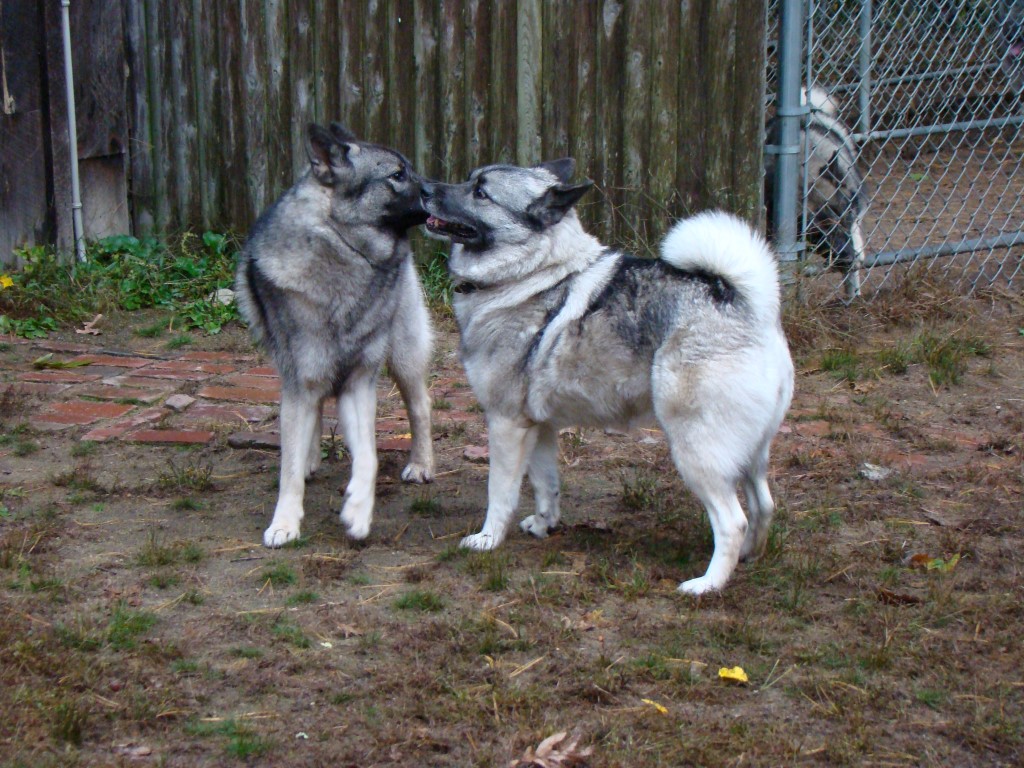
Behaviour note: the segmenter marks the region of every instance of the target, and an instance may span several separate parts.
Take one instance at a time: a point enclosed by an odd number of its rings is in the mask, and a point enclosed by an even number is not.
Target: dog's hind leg
[[[282,391],[280,415],[281,449],[279,495],[272,522],[264,533],[264,544],[269,547],[279,547],[299,537],[301,520],[304,514],[303,505],[309,446],[317,420],[317,398],[308,392],[294,393]]]
[[[375,420],[376,416],[376,375],[364,371],[354,374],[338,397],[338,413],[348,449],[352,456],[351,478],[346,488],[344,503],[340,515],[341,522],[346,526],[348,535],[355,540],[364,539],[369,533],[375,499],[375,485],[378,464],[376,450]]]
[[[698,482],[693,482],[692,478],[687,478],[688,484],[704,505],[709,517],[714,537],[714,550],[705,575],[684,582],[677,587],[680,592],[696,595],[723,588],[737,565],[747,526],[747,522],[734,488],[722,478],[705,477]]]
[[[527,427],[516,421],[499,416],[488,418],[489,449],[490,459],[488,483],[488,504],[485,522],[480,532],[463,538],[460,546],[475,550],[492,550],[504,540],[510,520],[517,506],[524,473],[537,439],[538,428],[533,426]]]
[[[307,457],[305,478],[309,479],[318,469],[322,461],[321,446],[323,430],[322,412],[323,406],[323,398],[317,404],[315,409],[316,419],[314,427],[311,431],[309,448]]]
[[[740,553],[740,559],[744,561],[753,561],[763,554],[775,508],[767,481],[768,445],[766,444],[755,459],[751,467],[747,469],[742,481],[747,501],[748,517],[748,527]]]
[[[539,425],[537,435],[537,441],[530,459],[528,473],[534,490],[536,513],[527,517],[520,523],[521,530],[543,539],[558,523],[560,518],[559,499],[559,484],[557,431],[551,425]]]
[[[419,284],[410,264],[403,278],[406,283],[394,325],[388,367],[406,405],[412,434],[412,445],[409,462],[402,472],[402,480],[415,483],[425,483],[433,481],[434,463],[431,429],[431,402],[426,380],[431,354],[432,342],[429,319]]]

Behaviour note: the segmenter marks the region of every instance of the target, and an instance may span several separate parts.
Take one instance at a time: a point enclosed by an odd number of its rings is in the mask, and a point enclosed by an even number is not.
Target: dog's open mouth
[[[429,216],[426,222],[427,229],[433,233],[447,237],[456,242],[472,242],[479,238],[479,232],[472,227],[455,222],[449,221],[433,216]]]

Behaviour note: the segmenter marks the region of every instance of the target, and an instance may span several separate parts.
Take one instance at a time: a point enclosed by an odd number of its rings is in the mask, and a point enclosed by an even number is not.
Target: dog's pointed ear
[[[330,186],[337,182],[343,169],[349,164],[344,146],[339,143],[332,132],[316,124],[310,123],[307,129],[308,139],[306,149],[314,177],[324,185]]]
[[[341,143],[347,143],[356,141],[357,139],[355,135],[343,125],[337,122],[332,122],[330,125],[330,131],[337,141]]]
[[[574,173],[575,169],[575,159],[567,157],[542,163],[534,167],[545,170],[551,173],[563,184],[568,184]]]
[[[588,180],[576,185],[558,184],[551,187],[528,207],[527,214],[537,220],[543,228],[557,224],[579,200],[583,195],[593,187],[593,181]]]

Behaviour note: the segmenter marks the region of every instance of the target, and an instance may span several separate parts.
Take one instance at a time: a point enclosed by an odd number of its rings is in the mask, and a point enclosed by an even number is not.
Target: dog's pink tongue
[[[1009,51],[1012,56],[1020,56],[1024,51],[1024,43],[1018,42],[1010,46]]]
[[[436,217],[431,215],[428,219],[426,223],[430,226],[438,226],[444,222]]]

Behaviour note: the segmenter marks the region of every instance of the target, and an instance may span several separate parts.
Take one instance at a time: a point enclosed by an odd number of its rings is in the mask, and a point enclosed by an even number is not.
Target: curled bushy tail
[[[780,298],[778,270],[775,258],[765,240],[744,221],[723,211],[707,211],[678,222],[668,233],[662,243],[660,258],[677,269],[703,272],[718,276],[735,290],[740,298],[761,321],[774,323],[779,316]]]

